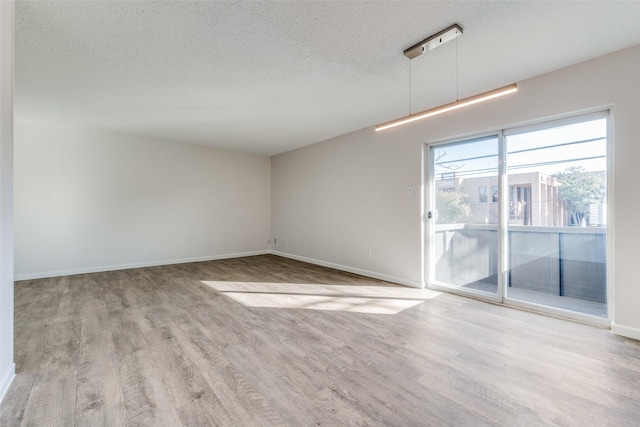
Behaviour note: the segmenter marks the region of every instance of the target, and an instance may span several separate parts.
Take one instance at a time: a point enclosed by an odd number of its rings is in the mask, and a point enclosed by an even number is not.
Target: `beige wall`
[[[41,277],[197,260],[212,259],[267,251],[270,233],[270,157],[186,144],[180,144],[90,132],[17,120],[15,128],[15,279]]]
[[[517,94],[379,133],[370,127],[320,143],[272,157],[272,233],[279,241],[272,249],[291,255],[378,276],[393,278],[402,283],[418,285],[422,282],[422,232],[420,191],[408,196],[407,185],[419,190],[422,182],[423,144],[496,130],[536,121],[612,107],[613,143],[613,190],[610,194],[614,216],[610,224],[614,237],[611,271],[615,290],[613,328],[614,332],[640,338],[640,286],[637,280],[637,266],[640,262],[640,226],[637,219],[640,206],[640,198],[629,197],[640,177],[637,161],[640,157],[640,45],[521,82]]]

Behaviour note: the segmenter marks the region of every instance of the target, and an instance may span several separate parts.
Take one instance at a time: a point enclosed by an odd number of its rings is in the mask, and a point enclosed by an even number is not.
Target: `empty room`
[[[640,205],[636,185],[640,180],[640,1],[4,1],[0,1],[0,426],[640,426]]]

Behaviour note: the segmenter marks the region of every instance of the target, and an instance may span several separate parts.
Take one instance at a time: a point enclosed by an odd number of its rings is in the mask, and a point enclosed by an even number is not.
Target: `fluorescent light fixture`
[[[433,116],[468,106],[516,92],[518,91],[516,83],[511,85],[507,86],[457,101],[434,108],[398,119],[375,126],[375,131],[380,131]]]
[[[430,36],[422,41],[404,50],[403,54],[410,59],[412,59],[422,54],[454,39],[463,34],[462,28],[456,24],[453,25],[435,34]]]

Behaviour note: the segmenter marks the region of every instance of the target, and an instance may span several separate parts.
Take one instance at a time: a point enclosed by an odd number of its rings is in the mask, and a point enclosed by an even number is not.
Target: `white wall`
[[[417,191],[422,183],[422,149],[424,143],[508,127],[518,124],[612,105],[614,171],[614,259],[612,265],[615,277],[614,332],[640,339],[640,284],[637,279],[640,262],[640,198],[636,197],[640,173],[640,77],[640,46],[628,49],[518,83],[519,93],[380,133],[368,128],[300,149],[272,157],[272,235],[279,240],[273,247],[276,251],[382,277],[395,277],[400,283],[421,284],[422,278],[420,191],[408,197],[407,186],[412,184]]]
[[[272,235],[278,240],[272,249],[349,270],[395,281],[409,285],[420,286],[421,276],[420,193],[421,143],[409,144],[400,140],[384,140],[385,135],[375,135],[372,131],[364,130],[277,156],[272,158]],[[407,185],[414,185],[414,196],[407,196]]]
[[[186,144],[178,144],[70,129],[21,120],[15,120],[15,279],[39,277],[195,260],[213,259],[268,250],[270,231],[270,161],[268,157]]]
[[[13,17],[14,5],[13,1],[1,1],[0,6],[0,402],[14,377],[15,367],[13,360],[13,281],[12,196],[12,158],[13,136]]]

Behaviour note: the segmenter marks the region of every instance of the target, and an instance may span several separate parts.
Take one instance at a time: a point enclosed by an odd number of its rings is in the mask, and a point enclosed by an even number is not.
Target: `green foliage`
[[[588,218],[589,206],[591,204],[605,203],[605,179],[604,175],[596,172],[587,172],[582,166],[574,166],[566,169],[564,172],[557,173],[555,176],[558,181],[558,190],[560,198],[565,202],[567,209],[571,211],[575,224],[580,224],[583,219]]]
[[[462,222],[468,218],[471,212],[471,206],[466,200],[466,195],[454,192],[436,191],[436,204],[438,211],[437,223],[448,224]]]

